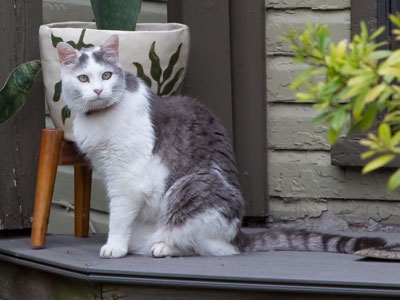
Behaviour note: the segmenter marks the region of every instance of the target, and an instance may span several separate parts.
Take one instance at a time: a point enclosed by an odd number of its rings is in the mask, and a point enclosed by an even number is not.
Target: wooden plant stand
[[[50,210],[58,165],[74,165],[74,203],[75,237],[88,237],[89,229],[90,199],[92,175],[92,170],[89,164],[77,151],[74,143],[63,140],[63,130],[57,129],[42,129],[38,170],[32,228],[31,237],[31,243],[32,247],[39,248],[44,246],[46,239]]]

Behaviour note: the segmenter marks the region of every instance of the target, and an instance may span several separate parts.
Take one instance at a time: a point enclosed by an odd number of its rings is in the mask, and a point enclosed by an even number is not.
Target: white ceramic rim
[[[80,29],[84,28],[89,29],[103,31],[110,31],[123,34],[125,33],[144,32],[149,32],[153,33],[158,32],[171,32],[184,30],[189,28],[187,25],[178,23],[138,23],[135,31],[111,30],[100,30],[96,28],[96,23],[92,22],[80,22],[72,21],[70,22],[62,22],[46,24],[42,25],[42,26],[50,28],[63,28]]]

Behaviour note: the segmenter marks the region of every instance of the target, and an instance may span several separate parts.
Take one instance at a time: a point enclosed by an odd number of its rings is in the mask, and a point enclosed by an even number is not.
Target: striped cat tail
[[[385,239],[377,237],[353,237],[336,234],[322,233],[303,230],[287,229],[267,229],[260,232],[247,234],[241,231],[239,232],[235,242],[241,252],[280,250],[294,250],[327,252],[350,253],[363,249],[387,245],[387,241]]]

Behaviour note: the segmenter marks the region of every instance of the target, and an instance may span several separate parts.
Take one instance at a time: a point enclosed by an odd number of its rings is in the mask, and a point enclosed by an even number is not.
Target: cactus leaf
[[[115,30],[121,30],[134,31],[136,27],[137,20],[141,9],[142,0],[129,0],[131,1],[123,0],[91,0],[91,4],[93,12],[95,17],[96,23],[98,29]]]

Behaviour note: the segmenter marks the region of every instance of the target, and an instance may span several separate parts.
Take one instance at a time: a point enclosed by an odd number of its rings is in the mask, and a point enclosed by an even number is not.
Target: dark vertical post
[[[41,130],[44,126],[44,109],[43,90],[38,77],[26,105],[11,119],[0,125],[0,138],[1,142],[0,151],[0,229],[21,229],[31,227],[31,219],[34,199],[40,136]],[[3,85],[9,73],[14,67],[23,62],[39,58],[38,35],[39,27],[42,23],[42,1],[38,0],[27,1],[23,0],[16,0],[12,1],[0,1],[0,58],[0,87]]]
[[[267,198],[266,131],[266,58],[265,35],[265,0],[230,0],[231,42],[232,72],[233,117],[234,129],[234,145],[243,193],[247,203],[246,216],[265,216],[267,212]]]
[[[376,29],[378,25],[377,15],[378,11],[382,13],[382,5],[386,6],[386,0],[365,0],[361,1],[357,0],[351,0],[351,34],[352,36],[360,32],[360,22],[362,21],[366,22],[367,28],[370,29],[370,32]],[[378,24],[381,25],[386,25],[384,24]],[[377,7],[380,6],[380,8]]]
[[[190,27],[191,39],[191,44],[188,69],[185,82],[182,93],[198,99],[210,108],[222,122],[231,137],[233,128],[232,117],[231,74],[229,5],[229,0],[168,0],[168,22],[177,22],[186,24]]]

